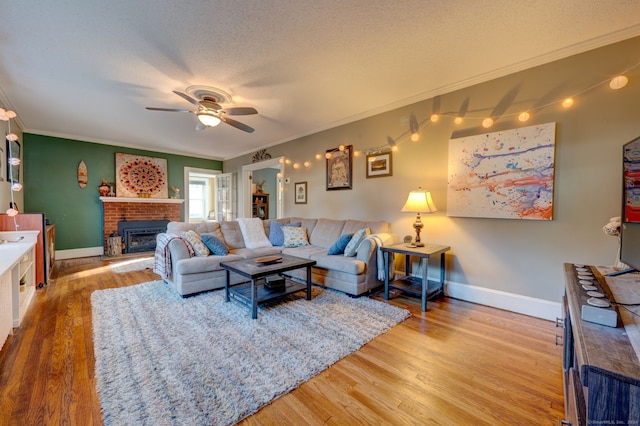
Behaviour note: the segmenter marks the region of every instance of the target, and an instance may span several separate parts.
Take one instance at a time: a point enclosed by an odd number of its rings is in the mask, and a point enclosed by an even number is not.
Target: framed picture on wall
[[[307,204],[307,182],[297,182],[294,184],[295,194],[295,204]]]
[[[366,178],[371,178],[392,176],[392,152],[391,151],[372,155],[366,155]]]
[[[12,165],[12,159],[21,159],[21,147],[19,141],[14,141],[6,140],[6,156],[7,176],[7,181],[15,183],[20,183],[20,178],[19,174],[20,172],[20,165],[18,160],[17,163]]]
[[[352,145],[343,147],[343,149],[337,148],[326,151],[326,189],[331,190],[352,189]]]

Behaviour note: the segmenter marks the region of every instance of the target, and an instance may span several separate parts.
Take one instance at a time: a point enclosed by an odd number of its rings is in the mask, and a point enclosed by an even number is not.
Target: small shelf
[[[258,304],[268,301],[279,299],[290,294],[302,291],[306,291],[308,285],[295,282],[287,278],[285,281],[285,289],[279,291],[266,288],[262,283],[262,279],[258,280],[261,282],[256,284],[257,290],[257,300]],[[230,296],[251,307],[251,282],[236,285],[229,288]]]
[[[413,276],[404,276],[389,283],[389,287],[397,289],[411,295],[421,297],[422,293],[422,278]],[[443,294],[443,287],[441,283],[432,280],[428,280],[427,294],[427,298],[430,299],[439,295]]]

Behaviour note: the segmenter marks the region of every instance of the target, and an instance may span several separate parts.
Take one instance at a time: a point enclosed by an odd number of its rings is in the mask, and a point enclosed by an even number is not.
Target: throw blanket
[[[264,247],[270,247],[272,245],[265,233],[263,222],[260,218],[238,218],[237,220],[244,240],[245,246],[250,249]]]
[[[193,257],[195,253],[191,245],[181,237],[179,235],[166,233],[162,233],[157,236],[153,271],[163,278],[168,278],[171,274],[171,260],[169,248],[169,242],[175,239],[181,240],[188,248],[190,256]]]
[[[385,278],[384,259],[384,255],[380,247],[385,245],[389,245],[393,243],[393,235],[386,233],[381,233],[377,234],[373,234],[365,238],[372,240],[375,245],[377,249],[377,279],[383,281]],[[389,267],[390,279],[394,270],[394,258],[393,253],[389,253]]]

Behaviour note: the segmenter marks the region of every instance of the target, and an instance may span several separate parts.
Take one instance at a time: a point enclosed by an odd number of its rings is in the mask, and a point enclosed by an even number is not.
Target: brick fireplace
[[[183,199],[132,198],[112,197],[99,197],[103,204],[103,240],[104,252],[107,253],[107,237],[113,233],[118,233],[118,223],[122,221],[152,221],[157,220],[180,221]]]

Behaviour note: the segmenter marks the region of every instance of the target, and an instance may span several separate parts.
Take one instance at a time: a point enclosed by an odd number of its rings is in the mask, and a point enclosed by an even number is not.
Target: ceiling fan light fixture
[[[197,114],[197,116],[200,122],[204,125],[210,127],[214,127],[221,123],[221,119],[218,117],[210,113],[205,112],[201,112]]]

